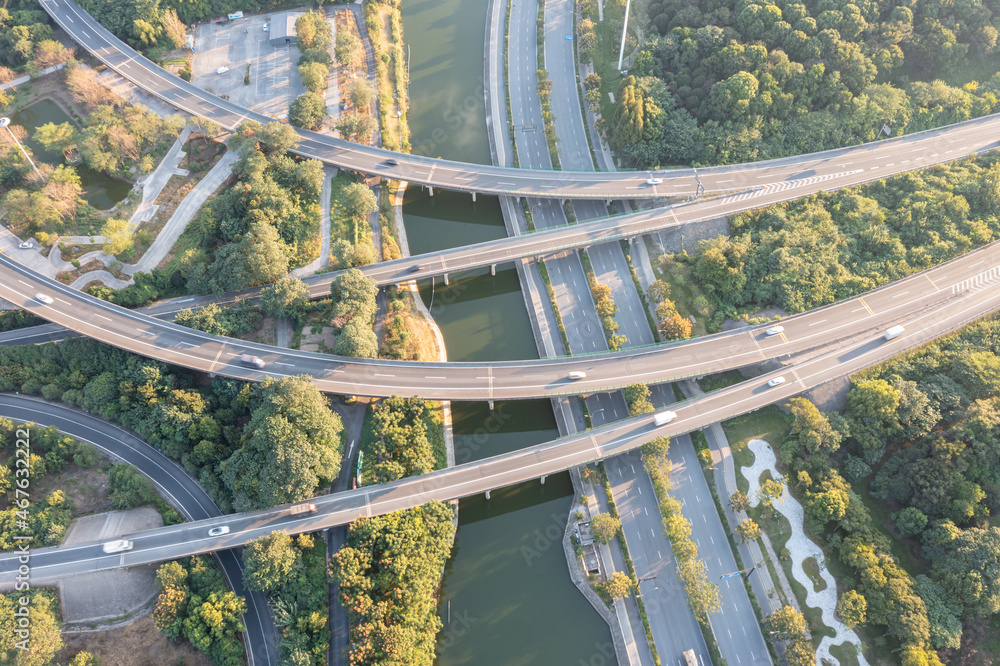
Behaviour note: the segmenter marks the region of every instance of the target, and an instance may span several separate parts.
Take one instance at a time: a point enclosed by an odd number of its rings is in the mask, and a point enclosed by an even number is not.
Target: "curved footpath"
[[[111,555],[103,553],[99,542],[35,550],[31,557],[32,572],[39,578],[151,563],[239,546],[279,528],[291,534],[315,531],[348,523],[362,516],[380,515],[418,506],[432,500],[447,501],[504,487],[619,454],[638,447],[658,436],[674,437],[788,398],[835,378],[858,371],[952,331],[1000,306],[1000,292],[981,289],[967,291],[963,296],[949,299],[946,307],[928,309],[907,323],[907,331],[888,342],[881,336],[860,336],[849,344],[835,341],[816,351],[818,355],[782,369],[673,406],[676,417],[664,426],[655,425],[656,414],[643,415],[502,455],[390,483],[351,490],[315,498],[316,513],[304,516],[291,515],[288,505],[251,513],[235,514],[125,535],[134,542],[133,550]],[[13,581],[19,563],[16,554],[0,555],[0,581]],[[208,537],[209,528],[228,524],[230,532],[220,537]],[[776,387],[767,387],[768,380],[783,375],[787,381]]]
[[[93,445],[106,454],[136,467],[156,485],[160,493],[191,522],[222,516],[221,512],[207,493],[183,468],[129,431],[76,409],[30,397],[0,394],[0,416],[20,422],[31,422],[41,426],[54,426],[61,432]],[[247,612],[242,616],[245,628],[245,646],[250,666],[269,666],[277,663],[277,633],[265,596],[259,592],[249,592],[243,586],[243,570],[240,549],[221,550],[215,553],[232,590],[247,599]],[[32,580],[43,579],[33,571]]]
[[[542,171],[478,165],[391,152],[300,129],[301,142],[296,152],[340,167],[428,186],[487,194],[564,199],[621,199],[687,196],[699,192],[725,192],[807,177],[821,177],[843,171],[842,163],[854,160],[856,169],[880,169],[888,166],[880,152],[886,149],[893,163],[952,158],[939,145],[942,139],[966,124],[899,137],[861,146],[749,164],[657,172],[658,183],[646,183],[652,172],[598,172]],[[211,119],[226,129],[233,129],[246,119],[266,123],[273,120],[213,95],[163,70],[118,39],[71,0],[41,0],[41,6],[65,32],[102,62],[142,88],[176,108],[199,117]],[[985,136],[995,136],[1000,125],[1000,114],[976,121]]]
[[[767,336],[765,326],[744,328],[676,343],[565,358],[477,363],[431,363],[349,358],[280,348],[211,335],[109,304],[35,273],[0,255],[0,298],[77,332],[134,353],[208,373],[252,381],[269,377],[309,375],[321,391],[351,395],[374,396],[420,396],[426,399],[474,400],[519,399],[613,391],[636,382],[656,384],[689,377],[696,377],[837,344],[858,334],[877,335],[892,325],[903,324],[926,312],[944,311],[984,287],[1000,281],[1000,253],[994,243],[946,263],[854,298],[782,320],[783,333]],[[267,365],[260,370],[241,364],[241,354],[260,356]],[[570,380],[569,372],[586,372],[584,379]],[[174,301],[174,307],[185,305],[194,298]],[[38,294],[52,302],[39,301]]]

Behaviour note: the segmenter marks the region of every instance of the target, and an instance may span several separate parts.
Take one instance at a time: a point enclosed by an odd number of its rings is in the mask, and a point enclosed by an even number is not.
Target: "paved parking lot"
[[[263,14],[227,22],[224,26],[217,22],[198,25],[196,29],[192,81],[195,85],[219,95],[227,95],[232,102],[275,118],[287,119],[289,103],[305,91],[296,69],[299,53],[297,47],[288,45],[274,47],[269,44],[269,32],[264,32],[264,26],[270,23],[269,15]],[[243,84],[247,63],[251,64],[249,85]],[[224,66],[230,70],[219,75],[216,69]]]

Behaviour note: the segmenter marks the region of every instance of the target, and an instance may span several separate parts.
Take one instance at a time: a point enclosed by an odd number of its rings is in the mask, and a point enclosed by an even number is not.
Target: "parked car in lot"
[[[216,70],[217,74],[221,74],[225,73],[229,71],[229,68],[225,66],[221,66]]]
[[[24,241],[26,242],[21,242],[18,247],[21,249],[29,249],[33,247],[33,243],[29,241]]]

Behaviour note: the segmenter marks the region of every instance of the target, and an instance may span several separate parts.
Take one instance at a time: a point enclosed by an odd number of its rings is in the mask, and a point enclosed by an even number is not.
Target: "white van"
[[[573,380],[577,380],[586,378],[586,372],[580,371],[573,371],[568,374],[569,379]]]
[[[133,547],[133,542],[130,540],[121,539],[105,543],[101,546],[104,553],[117,553],[131,550]]]
[[[904,326],[898,325],[890,328],[885,332],[884,337],[885,341],[891,340],[897,337],[902,334],[905,330]]]
[[[654,417],[654,422],[656,426],[662,426],[669,423],[675,419],[677,415],[671,411],[663,411],[655,414]]]

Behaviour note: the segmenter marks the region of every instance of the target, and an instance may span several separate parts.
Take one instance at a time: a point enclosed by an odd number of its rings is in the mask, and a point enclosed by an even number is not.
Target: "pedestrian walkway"
[[[790,522],[791,535],[784,547],[789,551],[792,564],[792,574],[806,591],[806,605],[820,610],[824,624],[835,632],[835,637],[823,637],[817,649],[817,662],[839,664],[838,660],[830,654],[830,647],[847,642],[858,646],[857,661],[862,666],[869,666],[860,650],[861,642],[856,633],[834,617],[838,597],[836,581],[824,565],[824,553],[804,532],[804,509],[797,499],[786,493],[773,507]],[[774,479],[782,479],[775,465],[776,458],[772,448],[765,440],[753,439],[747,444],[755,457],[753,466],[742,468],[741,472],[749,483],[747,495],[753,507],[758,504],[757,493],[760,488],[760,476],[768,470]],[[817,562],[820,577],[826,582],[824,590],[816,591],[811,578],[804,572],[803,561],[811,557]]]

